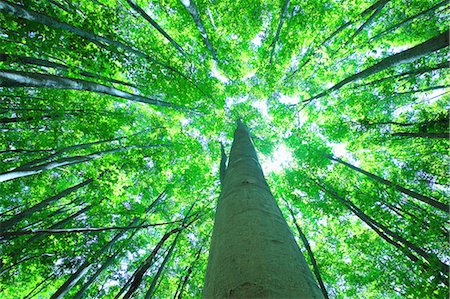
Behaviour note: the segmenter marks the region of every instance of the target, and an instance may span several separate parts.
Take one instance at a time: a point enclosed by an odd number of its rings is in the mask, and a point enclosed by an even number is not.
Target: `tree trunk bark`
[[[239,120],[235,133],[228,166],[222,186],[221,194],[218,202],[203,293],[203,298],[323,298],[322,294],[269,188],[266,182],[247,127]]]

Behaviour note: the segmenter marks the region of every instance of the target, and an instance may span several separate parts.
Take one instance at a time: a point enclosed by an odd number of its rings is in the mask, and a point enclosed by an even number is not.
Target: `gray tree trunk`
[[[312,100],[317,99],[339,89],[345,85],[358,80],[361,80],[374,74],[401,63],[409,62],[446,47],[449,45],[449,30],[448,30],[422,43],[404,51],[395,54],[385,58],[368,68],[362,71],[348,77],[338,83],[327,90],[320,93],[310,98],[303,101],[305,103],[311,102]]]
[[[181,1],[183,5],[190,14],[191,15],[198,30],[199,30],[202,37],[205,45],[210,53],[213,59],[213,60],[217,61],[217,56],[208,36],[205,28],[199,14],[196,6],[194,2],[194,0],[186,1]]]
[[[222,189],[217,207],[203,294],[203,298],[323,298],[320,290],[266,182],[247,127],[239,120],[235,133],[228,166],[222,185]]]
[[[5,70],[0,70],[0,87],[26,87],[49,88],[57,89],[80,90],[95,92],[109,95],[115,97],[121,98],[132,101],[140,102],[152,105],[169,107],[177,109],[183,109],[181,106],[156,99],[134,94],[111,87],[101,84],[84,80],[40,73],[35,73],[19,71]]]
[[[275,36],[275,37],[271,45],[272,48],[270,54],[269,59],[269,63],[272,63],[272,59],[276,48],[276,45],[278,41],[281,31],[283,25],[286,19],[287,14],[289,5],[290,4],[290,0],[285,0],[284,4],[283,5],[279,23]]]
[[[173,45],[177,50],[179,52],[184,56],[186,56],[186,54],[182,47],[174,40],[170,37],[168,33],[163,30],[145,11],[132,0],[126,0],[127,2],[131,7],[133,9],[138,13],[145,19]]]

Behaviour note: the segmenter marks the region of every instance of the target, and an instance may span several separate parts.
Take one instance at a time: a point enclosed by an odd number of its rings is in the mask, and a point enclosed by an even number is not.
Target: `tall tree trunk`
[[[338,158],[333,157],[333,156],[328,154],[324,154],[325,157],[333,161],[335,161],[352,169],[367,176],[372,179],[378,182],[388,186],[416,199],[430,205],[447,213],[449,213],[449,207],[445,204],[438,201],[434,199],[421,194],[401,186],[392,182],[381,177],[366,171],[360,168],[346,162]]]
[[[0,174],[0,182],[11,180],[26,176],[37,174],[44,171],[53,169],[58,167],[69,166],[90,161],[94,159],[100,158],[106,154],[111,154],[124,151],[135,148],[150,148],[156,146],[127,146],[125,147],[117,148],[108,150],[100,151],[85,155],[81,156],[64,157],[54,161],[46,161],[45,163],[37,165],[33,165],[29,167],[19,167],[9,171]]]
[[[183,228],[175,228],[166,233],[161,239],[152,251],[151,253],[145,260],[141,267],[138,268],[133,275],[131,280],[129,280],[129,284],[130,286],[128,290],[122,299],[130,299],[133,294],[139,286],[146,272],[151,266],[153,264],[153,260],[157,253],[163,245],[172,234],[179,233]],[[117,299],[124,290],[123,287],[120,293],[116,297]],[[128,282],[125,286],[127,287]]]
[[[203,298],[323,298],[322,294],[270,190],[266,182],[247,128],[242,122],[238,120],[238,126],[235,132],[230,157],[217,207],[203,294]]]
[[[210,41],[205,28],[203,24],[194,1],[195,0],[186,0],[182,1],[180,0],[185,8],[189,12],[192,17],[197,28],[199,30],[202,37],[205,45],[210,53],[213,59],[213,60],[217,61],[217,58],[216,53]]]
[[[0,70],[0,87],[26,87],[49,88],[58,89],[79,90],[95,92],[109,95],[115,97],[126,99],[126,100],[140,102],[152,105],[159,106],[169,107],[177,109],[184,109],[184,108],[175,104],[127,92],[101,84],[84,80],[47,74],[7,70]]]
[[[408,23],[415,19],[425,15],[431,13],[439,8],[449,3],[447,2],[449,1],[445,0],[440,2],[434,6],[415,15],[411,16],[400,22],[394,25],[389,27],[381,32],[370,38],[370,41],[377,39],[383,35],[387,33],[391,33],[393,32],[400,27],[403,26]]]
[[[276,34],[272,43],[270,46],[271,47],[272,47],[269,58],[269,63],[272,63],[272,59],[276,48],[276,45],[278,41],[281,31],[281,30],[286,18],[288,9],[290,2],[290,0],[285,0],[284,4],[283,5],[279,23],[277,29]]]
[[[151,299],[153,295],[154,290],[155,292],[156,285],[159,280],[159,278],[165,268],[166,263],[169,261],[174,250],[180,235],[180,231],[175,237],[169,249],[166,254],[164,259],[159,267],[157,272],[154,276],[152,280],[152,282],[146,294],[145,295],[145,299]]]
[[[181,299],[184,291],[184,289],[192,273],[195,266],[201,255],[201,254],[203,247],[201,247],[197,252],[193,261],[186,268],[186,274],[181,278],[179,282],[175,293],[173,299]]]
[[[138,13],[145,19],[159,32],[176,48],[178,52],[185,56],[187,56],[185,52],[179,44],[168,35],[168,33],[163,30],[145,11],[132,0],[126,0],[129,5]]]
[[[448,30],[416,46],[401,52],[385,58],[368,68],[362,71],[348,77],[333,86],[327,90],[320,93],[310,98],[303,101],[303,102],[307,103],[324,96],[331,92],[339,89],[345,85],[355,81],[363,79],[369,76],[401,63],[403,63],[417,59],[428,54],[446,47],[449,45],[449,30]]]
[[[313,271],[317,280],[319,284],[323,295],[325,299],[329,299],[328,293],[326,289],[321,276],[320,271],[315,258],[313,252],[307,239],[305,235],[299,225],[297,221],[294,213],[292,209],[286,201],[286,206],[288,209],[290,213],[293,220],[294,224],[303,243],[307,251],[313,267]]]
[[[384,239],[398,248],[403,248],[401,252],[409,252],[407,255],[411,260],[417,262],[418,260],[416,256],[411,253],[413,252],[425,259],[428,264],[422,264],[425,270],[428,270],[430,266],[438,265],[438,270],[444,275],[448,275],[449,266],[443,262],[433,253],[429,253],[407,240],[366,214],[350,201],[338,195],[336,191],[331,189],[326,188],[315,180],[314,183],[318,185],[321,190],[338,200],[343,204],[348,207],[350,211],[354,213],[357,217],[368,225],[378,234]],[[392,241],[388,241],[389,237]],[[387,236],[385,238],[381,235]]]
[[[48,198],[33,206],[25,210],[9,219],[1,223],[0,232],[4,232],[14,226],[23,219],[44,208],[56,201],[87,185],[94,180],[90,178],[72,187],[68,188],[53,196]]]
[[[57,29],[61,29],[67,31],[91,41],[100,47],[109,50],[119,48],[145,59],[153,63],[161,66],[181,76],[191,82],[192,81],[179,71],[167,64],[158,61],[147,54],[140,51],[140,50],[117,41],[112,40],[92,33],[68,24],[64,23],[40,13],[25,8],[25,7],[8,2],[0,0],[0,11],[13,15],[16,17],[24,19],[51,27]]]
[[[47,67],[68,71],[72,68],[63,64],[37,58],[23,56],[10,54],[0,54],[0,61],[13,62],[19,62],[23,64],[29,64]],[[131,87],[136,87],[132,84],[127,82],[116,80],[111,78],[105,77],[101,75],[85,71],[78,67],[72,67],[78,69],[80,75],[91,78],[98,79],[111,83],[114,83],[124,85]]]

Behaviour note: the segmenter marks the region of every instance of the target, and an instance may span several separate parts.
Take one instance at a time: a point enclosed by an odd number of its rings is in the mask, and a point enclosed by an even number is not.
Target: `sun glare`
[[[288,167],[293,160],[292,158],[292,154],[286,146],[282,144],[275,149],[272,155],[268,157],[261,155],[261,165],[263,170],[265,174],[269,174],[273,172],[277,173],[281,172],[284,168]]]

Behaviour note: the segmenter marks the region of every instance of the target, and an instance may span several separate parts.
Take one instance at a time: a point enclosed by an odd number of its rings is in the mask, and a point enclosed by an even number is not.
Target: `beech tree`
[[[342,0],[338,1],[298,0],[261,1],[149,0],[0,0],[0,293],[2,298],[337,298],[447,298],[450,245],[448,240],[450,184],[448,172],[449,124],[449,62],[448,0]]]

